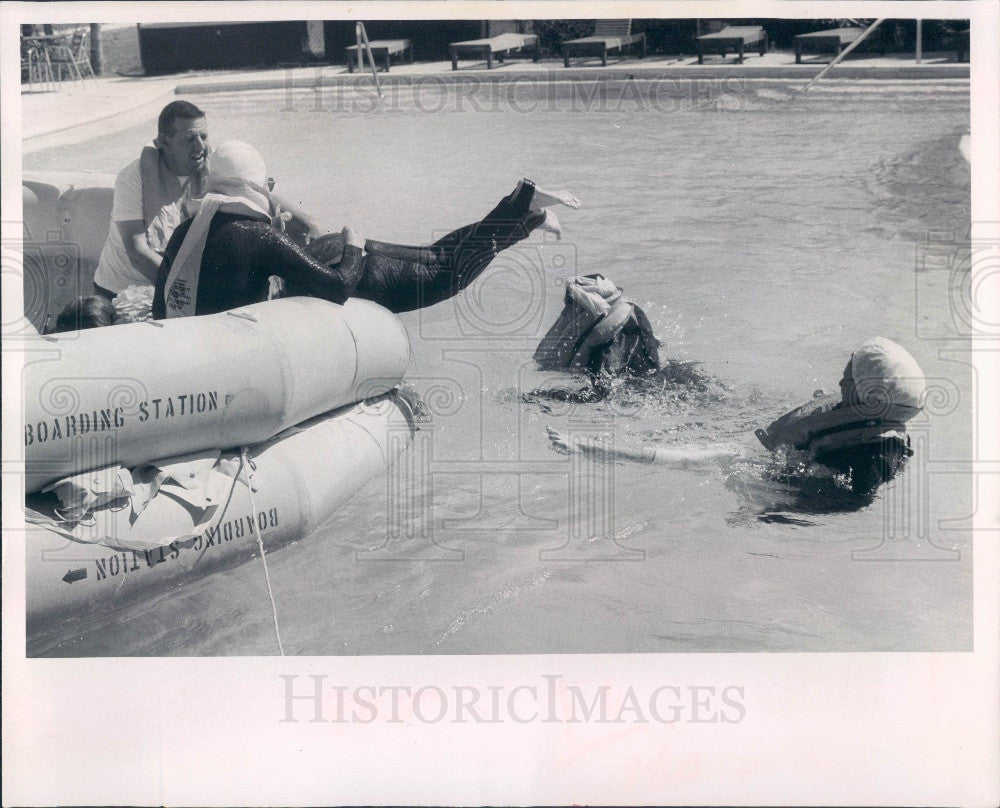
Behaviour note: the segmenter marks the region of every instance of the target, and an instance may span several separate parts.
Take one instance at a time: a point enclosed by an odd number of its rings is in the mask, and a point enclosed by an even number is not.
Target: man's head
[[[50,329],[50,333],[58,333],[113,325],[115,312],[111,301],[99,295],[95,295],[87,297],[81,297],[68,304],[58,315],[55,326]]]
[[[167,169],[178,176],[189,176],[204,171],[208,154],[208,129],[204,112],[190,102],[180,100],[169,103],[161,112],[158,119],[158,132],[155,144],[160,151]]]

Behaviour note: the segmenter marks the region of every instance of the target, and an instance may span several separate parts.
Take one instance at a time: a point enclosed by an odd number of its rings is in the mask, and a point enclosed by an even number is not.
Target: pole
[[[917,65],[921,64],[922,54],[922,19],[918,18],[916,21],[916,32],[915,55],[915,61]]]
[[[875,20],[864,32],[818,74],[803,88],[802,92],[806,92],[828,72],[864,41],[886,18],[880,18]]]
[[[361,45],[362,41],[370,63],[375,86],[379,98],[383,97],[377,71],[377,66],[375,62],[365,28],[364,23],[359,21],[356,25],[356,35],[359,40],[358,53],[359,51],[359,73],[362,68],[361,53]]]
[[[104,59],[101,29],[101,24],[90,24],[90,60],[93,71],[96,76],[102,76],[104,72]]]

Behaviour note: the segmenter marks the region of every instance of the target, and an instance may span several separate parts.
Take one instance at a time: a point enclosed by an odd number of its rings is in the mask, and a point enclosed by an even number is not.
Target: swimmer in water
[[[642,309],[611,280],[600,273],[566,278],[562,312],[538,345],[533,356],[540,369],[582,371],[606,394],[612,379],[628,375],[640,377],[659,369],[659,344],[653,333],[651,324]]]
[[[320,238],[304,249],[277,227],[281,216],[274,203],[263,158],[250,145],[233,140],[216,148],[208,160],[208,192],[194,217],[179,225],[166,247],[155,285],[153,312],[155,319],[215,313],[269,299],[277,286],[286,294],[312,296],[343,304],[351,296],[372,300],[397,313],[430,306],[452,297],[473,282],[500,252],[526,238],[535,228],[561,235],[559,222],[548,206],[558,204],[578,209],[579,201],[570,193],[545,191],[524,179],[481,220],[455,230],[429,246],[414,247],[362,239],[349,230]]]
[[[881,485],[893,479],[912,455],[905,424],[921,411],[924,388],[924,376],[917,362],[904,348],[886,338],[875,338],[867,342],[852,354],[840,382],[841,395],[827,395],[818,390],[811,401],[792,410],[755,434],[766,449],[804,452],[808,462],[806,476],[822,476],[823,470],[848,477],[854,495],[864,500],[871,500]],[[689,469],[702,469],[737,459],[744,454],[738,447],[722,446],[656,447],[652,446],[620,447],[612,445],[609,438],[572,437],[547,428],[552,447],[558,451],[587,453],[610,460],[626,460]]]

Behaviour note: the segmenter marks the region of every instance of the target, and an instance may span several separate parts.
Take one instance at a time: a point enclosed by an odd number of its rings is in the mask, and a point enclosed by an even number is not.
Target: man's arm
[[[651,463],[656,461],[657,448],[640,446],[636,447],[620,446],[613,443],[610,435],[583,437],[564,435],[549,427],[545,427],[553,449],[565,453],[577,452],[597,456],[607,460],[629,460],[642,463]]]
[[[641,446],[620,446],[612,444],[610,436],[592,436],[587,438],[564,435],[547,426],[547,432],[553,449],[565,453],[578,452],[595,456],[607,460],[627,460],[642,463],[670,466],[676,468],[697,469],[717,463],[733,460],[742,455],[741,448],[724,444],[665,447]]]
[[[151,284],[155,282],[161,260],[161,256],[150,248],[146,239],[146,229],[143,220],[114,221],[114,224],[120,232],[126,254],[132,266],[143,274]]]

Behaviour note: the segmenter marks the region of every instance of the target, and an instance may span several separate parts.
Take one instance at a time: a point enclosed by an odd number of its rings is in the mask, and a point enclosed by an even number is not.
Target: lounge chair
[[[646,48],[646,37],[644,33],[631,34],[631,19],[623,20],[596,20],[594,34],[588,37],[565,41],[562,44],[564,67],[569,67],[570,56],[589,55],[600,55],[602,67],[607,65],[607,56],[609,52],[617,51],[624,57],[624,48],[638,43],[640,47],[639,58],[645,57]]]
[[[849,45],[860,37],[865,29],[858,27],[846,27],[801,34],[794,37],[795,63],[800,65],[802,53],[832,53],[836,58]]]
[[[374,40],[369,43],[373,59],[377,62],[382,59],[387,73],[390,69],[390,60],[392,56],[400,56],[402,61],[413,62],[411,39],[398,39],[396,40]],[[354,71],[357,61],[358,47],[356,44],[345,48],[346,61],[349,73]]]
[[[699,48],[698,63],[703,65],[703,58],[706,53],[720,54],[724,59],[729,51],[738,53],[738,64],[743,62],[745,49],[756,47],[762,57],[767,49],[767,36],[762,26],[728,26],[719,31],[697,37]]]
[[[459,56],[469,54],[486,60],[487,69],[492,69],[494,56],[500,64],[515,51],[526,50],[531,54],[532,61],[536,62],[540,59],[539,40],[537,35],[518,32],[516,21],[491,21],[488,28],[493,35],[487,38],[451,43],[449,49],[453,70],[457,70]]]

